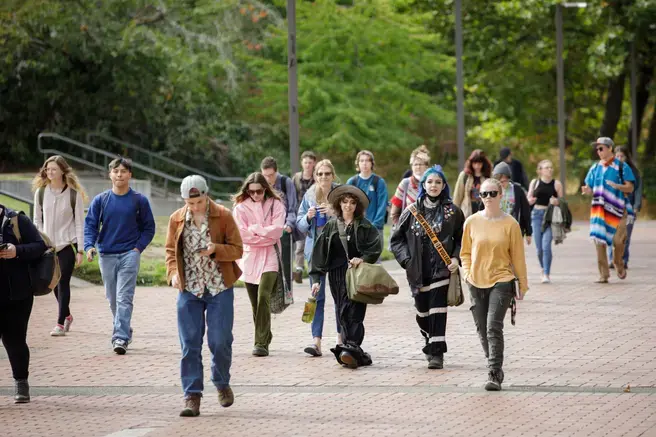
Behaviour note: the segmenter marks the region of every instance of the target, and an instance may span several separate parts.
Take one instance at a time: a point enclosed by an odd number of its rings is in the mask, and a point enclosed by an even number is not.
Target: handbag
[[[61,272],[58,257],[54,246],[51,241],[45,233],[38,231],[48,249],[35,261],[31,262],[28,266],[29,278],[34,296],[43,296],[49,294],[57,285],[61,277]],[[18,223],[18,216],[14,216],[10,220],[13,227],[14,234],[19,244],[23,243]]]
[[[458,269],[450,274],[448,291],[447,294],[447,302],[448,306],[458,306],[464,303],[464,297],[463,288],[465,288],[464,280],[462,272],[462,267],[458,265]],[[416,205],[411,205],[410,211],[430,238],[433,245],[444,262],[447,267],[451,264],[451,259],[435,233],[422,215],[417,210]]]
[[[399,286],[382,265],[374,264],[364,262],[354,268],[349,267],[346,276],[346,285],[348,298],[352,301],[368,304],[381,304],[386,296],[399,293]],[[338,220],[339,237],[347,255],[347,259],[350,259],[344,223]]]
[[[276,286],[271,295],[270,304],[271,314],[281,314],[287,307],[293,303],[293,294],[285,277],[283,267],[280,250],[277,242],[274,246],[278,263],[278,268]]]

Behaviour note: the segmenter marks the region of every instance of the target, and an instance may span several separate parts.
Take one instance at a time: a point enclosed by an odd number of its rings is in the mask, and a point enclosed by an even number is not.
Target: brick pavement
[[[534,246],[527,247],[531,289],[525,301],[520,302],[516,327],[506,323],[506,381],[502,393],[485,393],[481,387],[486,377],[485,362],[467,305],[450,310],[447,331],[448,347],[444,371],[429,371],[421,353],[421,342],[403,272],[391,262],[392,272],[403,286],[399,295],[367,310],[365,348],[372,356],[375,365],[353,371],[340,368],[330,356],[309,359],[301,351],[310,340],[309,327],[299,321],[306,292],[296,290],[297,303],[272,321],[274,336],[270,358],[251,357],[252,328],[249,302],[244,289],[236,292],[235,336],[232,384],[237,397],[234,407],[220,409],[207,374],[206,394],[199,419],[177,418],[182,402],[178,372],[179,346],[177,338],[174,291],[166,288],[138,288],[134,316],[135,340],[127,356],[114,356],[109,345],[110,316],[101,287],[75,288],[71,307],[76,320],[67,338],[49,338],[56,311],[54,296],[37,299],[30,326],[32,404],[19,406],[12,404],[9,363],[0,347],[0,436],[139,436],[158,437],[184,435],[326,435],[342,428],[356,434],[369,432],[384,436],[432,434],[451,435],[555,436],[560,435],[656,436],[656,322],[652,312],[656,305],[656,285],[653,281],[655,268],[656,222],[639,222],[634,232],[631,267],[627,281],[612,280],[608,285],[592,284],[597,275],[594,247],[586,238],[587,224],[578,222],[563,246],[555,247],[552,284],[540,285]],[[325,350],[335,336],[334,317],[330,300],[326,309]]]

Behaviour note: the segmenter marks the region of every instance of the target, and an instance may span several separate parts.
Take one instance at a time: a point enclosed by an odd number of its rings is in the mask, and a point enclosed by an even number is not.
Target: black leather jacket
[[[425,284],[427,277],[432,281],[444,278],[448,278],[450,274],[445,264],[433,246],[430,239],[407,207],[402,214],[397,225],[396,229],[391,238],[391,249],[397,261],[406,271],[408,281],[411,288],[416,289],[430,284]],[[437,217],[442,217],[442,224],[437,235],[448,254],[453,258],[459,258],[463,229],[465,218],[461,210],[449,200],[442,201],[438,208]],[[423,253],[429,253],[436,263],[431,264],[431,272],[424,271],[426,263],[422,262]],[[424,214],[424,208],[422,204],[422,200],[418,200],[415,204],[419,213]],[[436,221],[428,221],[432,226]]]

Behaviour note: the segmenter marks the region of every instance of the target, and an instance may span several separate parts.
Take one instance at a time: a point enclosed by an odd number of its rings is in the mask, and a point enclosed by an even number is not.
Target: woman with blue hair
[[[426,171],[420,181],[419,194],[416,202],[408,206],[402,213],[395,231],[391,238],[391,249],[400,265],[406,270],[407,278],[414,298],[417,312],[416,319],[425,342],[423,351],[428,361],[428,369],[443,369],[443,357],[447,349],[445,337],[447,314],[447,294],[451,274],[458,269],[463,226],[465,219],[463,212],[453,204],[448,183],[441,167],[437,165]],[[451,260],[451,264],[447,265],[431,240],[429,233],[434,233]],[[433,231],[427,233],[427,227]]]

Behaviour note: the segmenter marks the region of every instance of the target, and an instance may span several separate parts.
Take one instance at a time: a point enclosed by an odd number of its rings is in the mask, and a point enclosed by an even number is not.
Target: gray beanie
[[[493,176],[504,175],[508,176],[511,180],[512,178],[512,174],[510,166],[505,162],[501,161],[503,162],[500,162],[494,167],[493,172]]]

